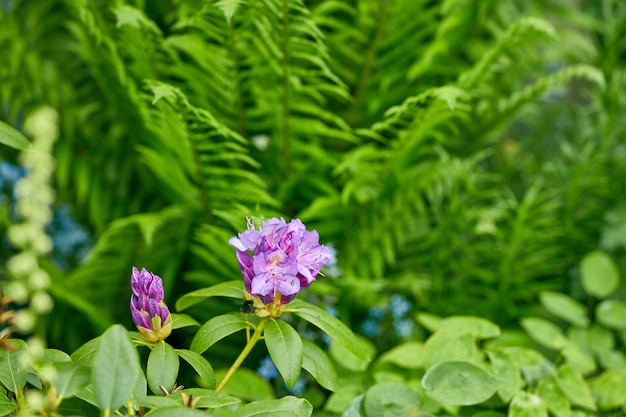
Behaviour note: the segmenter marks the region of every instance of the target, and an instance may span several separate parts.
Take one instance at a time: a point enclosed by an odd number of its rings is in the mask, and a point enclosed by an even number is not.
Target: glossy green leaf
[[[338,319],[332,316],[322,309],[318,307],[299,299],[290,302],[290,307],[296,310],[295,314],[317,327],[326,333],[338,343],[342,345],[358,357],[367,361],[371,360],[368,349],[359,340],[353,332],[342,322]]]
[[[192,317],[186,314],[179,314],[171,313],[172,317],[172,329],[177,329],[192,326],[199,326],[200,324]]]
[[[70,356],[73,362],[81,364],[88,366],[91,366],[93,362],[93,359],[99,347],[101,338],[97,337],[92,339],[84,344],[75,351]]]
[[[201,408],[217,408],[235,405],[240,403],[241,400],[222,392],[216,392],[212,390],[201,388],[190,388],[182,390],[187,396],[198,400],[196,407]],[[182,402],[182,396],[180,390],[166,398],[178,399]]]
[[[30,145],[30,143],[26,137],[16,129],[4,122],[0,120],[0,143],[18,150],[23,150],[27,149]]]
[[[580,372],[579,372],[569,364],[564,364],[558,368],[556,381],[561,390],[565,393],[572,404],[591,410],[595,411],[596,407],[590,390],[586,382]]]
[[[304,353],[302,363],[302,367],[312,375],[321,386],[331,391],[337,391],[339,387],[338,384],[338,378],[334,366],[327,355],[322,349],[312,342],[303,338],[302,341]]]
[[[533,394],[526,392],[519,392],[512,400],[509,406],[508,417],[548,417],[548,413],[546,404],[541,398]]]
[[[567,295],[555,292],[544,291],[540,293],[539,297],[542,305],[548,312],[576,326],[585,327],[589,325],[589,320],[585,306],[573,298]]]
[[[482,357],[476,345],[476,337],[468,333],[459,333],[458,329],[452,328],[442,328],[437,331],[425,342],[423,351],[425,367],[429,368],[438,363],[443,361],[454,360],[469,362],[479,363]]]
[[[167,392],[171,392],[178,376],[179,366],[179,358],[174,348],[162,340],[154,346],[149,354],[146,371],[147,382],[152,392],[157,395],[165,395],[159,386],[163,386]]]
[[[292,326],[281,320],[269,320],[266,325],[264,333],[266,346],[273,361],[288,387],[293,387],[297,381],[301,371],[303,358],[303,345],[300,336]]]
[[[439,316],[432,314],[424,312],[416,313],[416,321],[426,329],[430,331],[430,332],[434,332],[440,328],[444,320]]]
[[[604,300],[596,306],[596,315],[598,322],[609,328],[618,329],[626,329],[626,302],[619,300]]]
[[[506,352],[502,351],[489,351],[487,352],[491,365],[491,369],[492,373],[499,381],[497,392],[501,398],[505,403],[510,401],[513,396],[522,388],[523,382],[520,374],[520,370]]]
[[[16,350],[0,349],[0,383],[10,391],[14,393],[20,393],[26,384],[28,374],[27,369],[21,360],[27,349],[26,343],[18,339],[12,339],[11,342]]]
[[[248,326],[248,323],[240,313],[230,313],[212,318],[199,328],[191,343],[190,350],[195,352],[201,354],[218,341],[234,333],[244,329]]]
[[[428,369],[422,380],[422,384],[425,394],[431,398],[443,404],[456,405],[471,405],[483,402],[490,398],[496,391],[498,387],[497,381],[493,376],[483,369],[469,362],[457,361],[446,361],[437,364]]]
[[[409,341],[396,346],[388,351],[382,354],[379,359],[382,362],[388,362],[405,369],[419,369],[424,367],[424,346],[421,342]]]
[[[564,344],[565,337],[561,329],[550,321],[537,317],[528,317],[520,319],[520,324],[533,340],[543,346],[552,349],[559,350]]]
[[[61,363],[57,363],[55,367],[58,374],[53,380],[53,384],[56,389],[57,395],[60,398],[68,398],[75,395],[89,383],[91,375],[90,369],[86,366],[69,362],[65,362]]]
[[[0,416],[4,416],[13,413],[16,409],[17,411],[17,406],[16,402],[9,399],[5,393],[4,390],[0,390]]]
[[[177,398],[150,395],[148,396],[136,397],[132,399],[132,404],[136,407],[155,408],[178,407],[181,405],[181,399]]]
[[[116,324],[110,327],[101,337],[100,344],[93,360],[92,381],[95,398],[100,409],[105,410],[115,410],[130,398],[142,371],[139,365],[139,356],[126,331],[121,325]]]
[[[243,292],[244,288],[242,280],[238,280],[234,281],[230,281],[218,284],[211,287],[197,290],[184,295],[176,301],[176,310],[180,312],[192,306],[209,298],[218,296],[243,299]]]
[[[610,410],[617,409],[626,405],[626,369],[616,369],[608,370],[591,380],[589,384],[592,394],[598,406],[602,410]]]
[[[459,331],[471,334],[480,339],[496,338],[501,335],[501,331],[500,327],[488,320],[480,317],[468,316],[453,316],[444,318],[440,324],[439,329],[451,327],[455,328]]]
[[[571,407],[566,395],[561,390],[555,382],[550,378],[546,378],[541,380],[537,386],[536,394],[543,399],[549,411],[557,417],[571,417]]]
[[[191,365],[198,375],[204,382],[205,386],[210,388],[214,388],[216,383],[215,378],[214,372],[211,364],[202,356],[194,351],[181,349],[177,349],[176,352],[180,358],[181,358]]]
[[[372,386],[365,394],[363,402],[363,407],[366,416],[378,416],[399,417],[417,415],[422,402],[422,398],[420,394],[412,390],[404,384],[392,382],[385,382]]]
[[[604,299],[613,293],[619,285],[620,278],[618,269],[614,262],[605,252],[597,250],[589,253],[585,256],[581,262],[580,269],[582,284],[584,289],[588,294],[600,299]]]
[[[307,417],[312,415],[313,408],[307,400],[298,398],[291,396],[287,396],[277,400],[262,400],[249,403],[234,411],[232,417]]]

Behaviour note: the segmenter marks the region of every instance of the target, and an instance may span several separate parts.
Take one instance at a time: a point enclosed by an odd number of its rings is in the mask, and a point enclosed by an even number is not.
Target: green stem
[[[264,318],[258,325],[253,335],[248,341],[246,345],[238,357],[218,385],[215,391],[220,392],[236,371],[241,365],[253,348],[258,341],[262,338],[265,325],[269,318]]]

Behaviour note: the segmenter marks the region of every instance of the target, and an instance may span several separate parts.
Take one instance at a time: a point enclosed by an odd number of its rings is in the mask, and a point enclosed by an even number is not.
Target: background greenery
[[[626,3],[619,1],[529,0],[193,1],[12,0],[3,2],[0,17],[0,120],[21,129],[23,119],[41,105],[51,105],[59,114],[60,139],[54,148],[56,204],[63,213],[49,229],[53,237],[71,227],[80,230],[76,245],[46,263],[56,307],[41,326],[49,345],[71,352],[116,322],[131,326],[128,310],[130,266],[145,267],[164,278],[167,301],[171,307],[182,294],[241,276],[228,238],[245,227],[245,216],[300,218],[336,250],[337,265],[309,289],[309,299],[337,315],[383,352],[406,340],[424,341],[435,328],[424,324],[415,313],[482,316],[506,329],[520,331],[520,318],[546,314],[538,295],[546,291],[568,294],[593,312],[598,298],[588,298],[581,285],[579,265],[585,254],[601,248],[613,258],[622,274],[626,269]],[[201,322],[240,307],[232,301],[211,300],[189,310]],[[232,338],[210,352],[214,367],[231,363],[241,342]],[[2,226],[13,223],[11,185],[3,181]],[[182,329],[171,344],[187,347],[193,334]],[[2,147],[2,160],[16,164],[17,151]],[[624,353],[624,333],[618,325],[617,351]],[[0,252],[5,259],[15,250],[5,241]],[[626,300],[626,288],[621,284],[613,297]],[[265,354],[261,353],[248,364],[253,370]],[[322,346],[320,335],[310,334]]]

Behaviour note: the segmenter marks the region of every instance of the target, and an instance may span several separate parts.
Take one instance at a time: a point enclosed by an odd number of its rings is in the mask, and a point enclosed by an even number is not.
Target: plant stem
[[[235,361],[217,387],[215,391],[220,392],[235,372],[241,365],[257,342],[259,340],[262,338],[265,325],[269,318],[263,318],[257,327],[255,331],[240,354]]]

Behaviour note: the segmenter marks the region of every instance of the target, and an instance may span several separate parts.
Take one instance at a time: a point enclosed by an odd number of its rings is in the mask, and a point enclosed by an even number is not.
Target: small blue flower
[[[27,170],[24,168],[10,163],[6,161],[2,161],[0,164],[0,179],[8,182],[11,188],[14,188],[17,181],[26,174]]]
[[[386,309],[377,307],[375,307],[369,309],[367,315],[368,318],[375,320],[380,320],[384,317],[386,313]]]
[[[260,364],[256,371],[259,376],[268,381],[279,376],[279,372],[274,363],[269,355],[260,361]]]
[[[361,323],[361,330],[363,334],[364,335],[369,338],[373,338],[374,337],[379,333],[380,327],[377,320],[371,319],[367,319]]]
[[[329,314],[334,317],[338,317],[339,314],[336,308],[332,305],[328,305],[327,307],[326,305],[325,311]]]
[[[391,296],[390,305],[390,309],[394,317],[395,318],[399,318],[403,317],[410,311],[411,307],[411,303],[405,298],[399,295],[395,294]]]
[[[414,322],[410,319],[406,318],[404,319],[395,319],[393,323],[394,330],[396,335],[403,338],[407,338],[411,336],[414,325]]]

